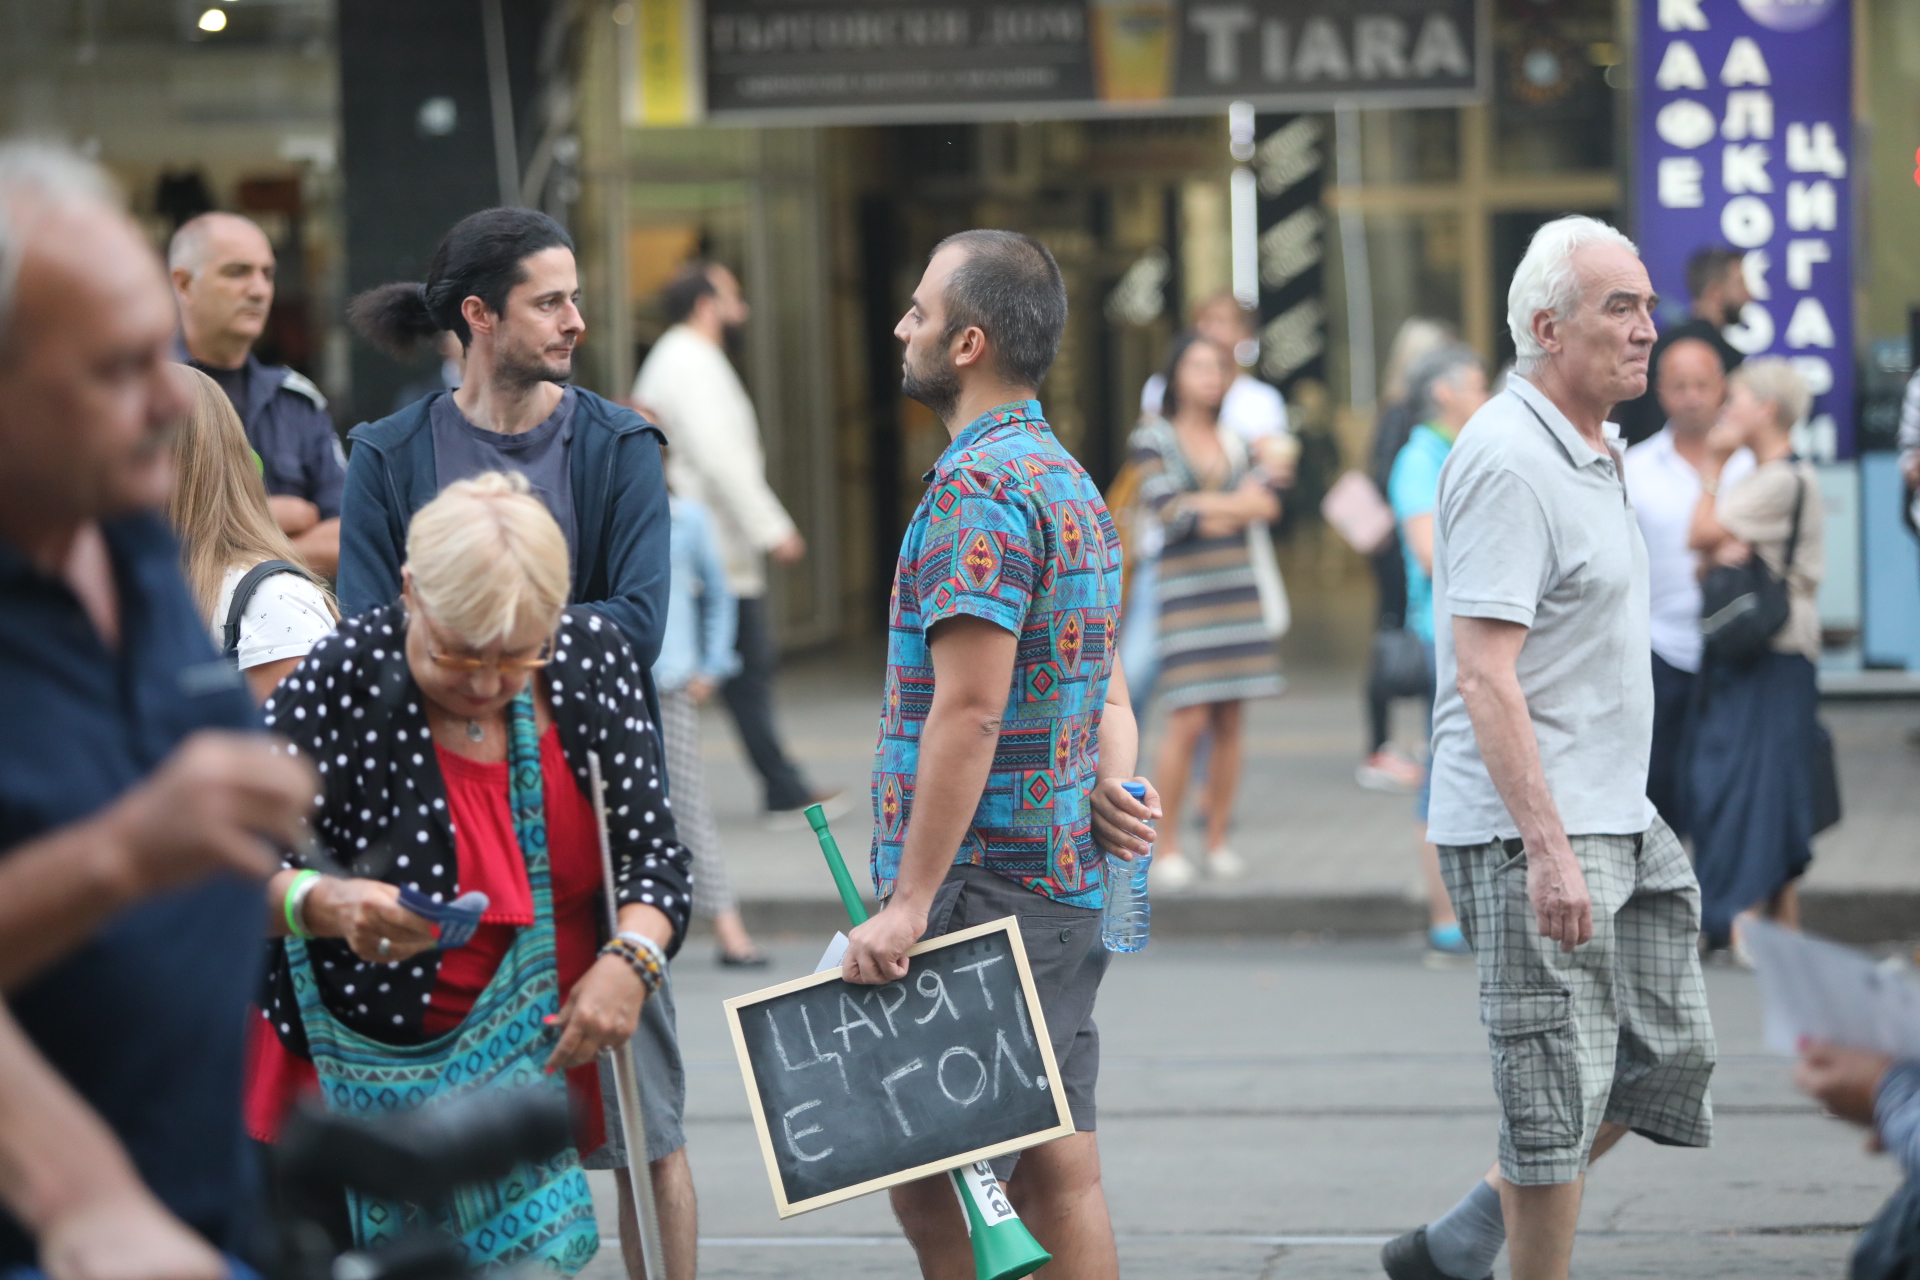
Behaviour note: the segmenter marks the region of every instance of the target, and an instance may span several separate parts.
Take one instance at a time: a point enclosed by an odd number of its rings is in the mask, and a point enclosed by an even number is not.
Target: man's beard
[[[495,380],[503,385],[519,387],[531,387],[543,382],[565,384],[571,380],[571,357],[565,371],[555,371],[539,352],[504,351],[497,357]]]
[[[916,362],[910,354],[903,364],[902,394],[926,406],[944,423],[949,419],[956,405],[960,392],[960,384],[956,372],[950,363]]]

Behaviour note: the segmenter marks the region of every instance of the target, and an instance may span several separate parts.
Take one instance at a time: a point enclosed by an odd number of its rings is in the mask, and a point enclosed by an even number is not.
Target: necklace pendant
[[[485,728],[475,719],[469,719],[466,726],[465,733],[469,741],[477,744],[485,740]]]

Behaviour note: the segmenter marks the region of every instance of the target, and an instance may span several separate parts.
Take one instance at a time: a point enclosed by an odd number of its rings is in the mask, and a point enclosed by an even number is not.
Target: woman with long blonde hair
[[[182,365],[179,372],[188,382],[193,408],[174,436],[175,484],[167,515],[181,542],[185,575],[216,643],[240,669],[257,701],[263,701],[319,639],[334,630],[338,611],[321,581],[311,574],[270,513],[263,481],[240,419],[222,388],[204,373]],[[254,568],[272,563],[285,565],[254,580],[235,620],[230,618],[237,590]]]

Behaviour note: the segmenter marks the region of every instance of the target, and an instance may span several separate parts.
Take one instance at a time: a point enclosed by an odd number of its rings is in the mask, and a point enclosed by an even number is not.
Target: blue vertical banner
[[[1753,299],[1726,337],[1746,355],[1775,354],[1792,360],[1817,395],[1801,448],[1820,461],[1854,454],[1854,385],[1852,279],[1852,41],[1850,0],[1639,0],[1636,240],[1662,302],[1662,328],[1686,315],[1685,262],[1701,247],[1728,246],[1745,253],[1745,274]]]

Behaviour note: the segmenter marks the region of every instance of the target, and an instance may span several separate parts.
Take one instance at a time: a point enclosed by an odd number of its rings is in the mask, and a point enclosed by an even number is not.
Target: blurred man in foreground
[[[139,229],[121,212],[98,171],[57,149],[0,144],[0,983],[31,1046],[0,1035],[0,1192],[13,1216],[0,1219],[0,1270],[40,1260],[67,1280],[204,1280],[224,1270],[213,1250],[245,1247],[255,1183],[240,1122],[239,1093],[247,1006],[257,980],[262,922],[259,881],[279,862],[266,840],[292,844],[315,791],[305,766],[249,730],[258,722],[237,674],[217,657],[178,567],[176,545],[156,511],[171,485],[165,434],[188,407],[170,358],[175,319],[165,277]],[[65,1079],[78,1099],[47,1077],[40,1059]]]

